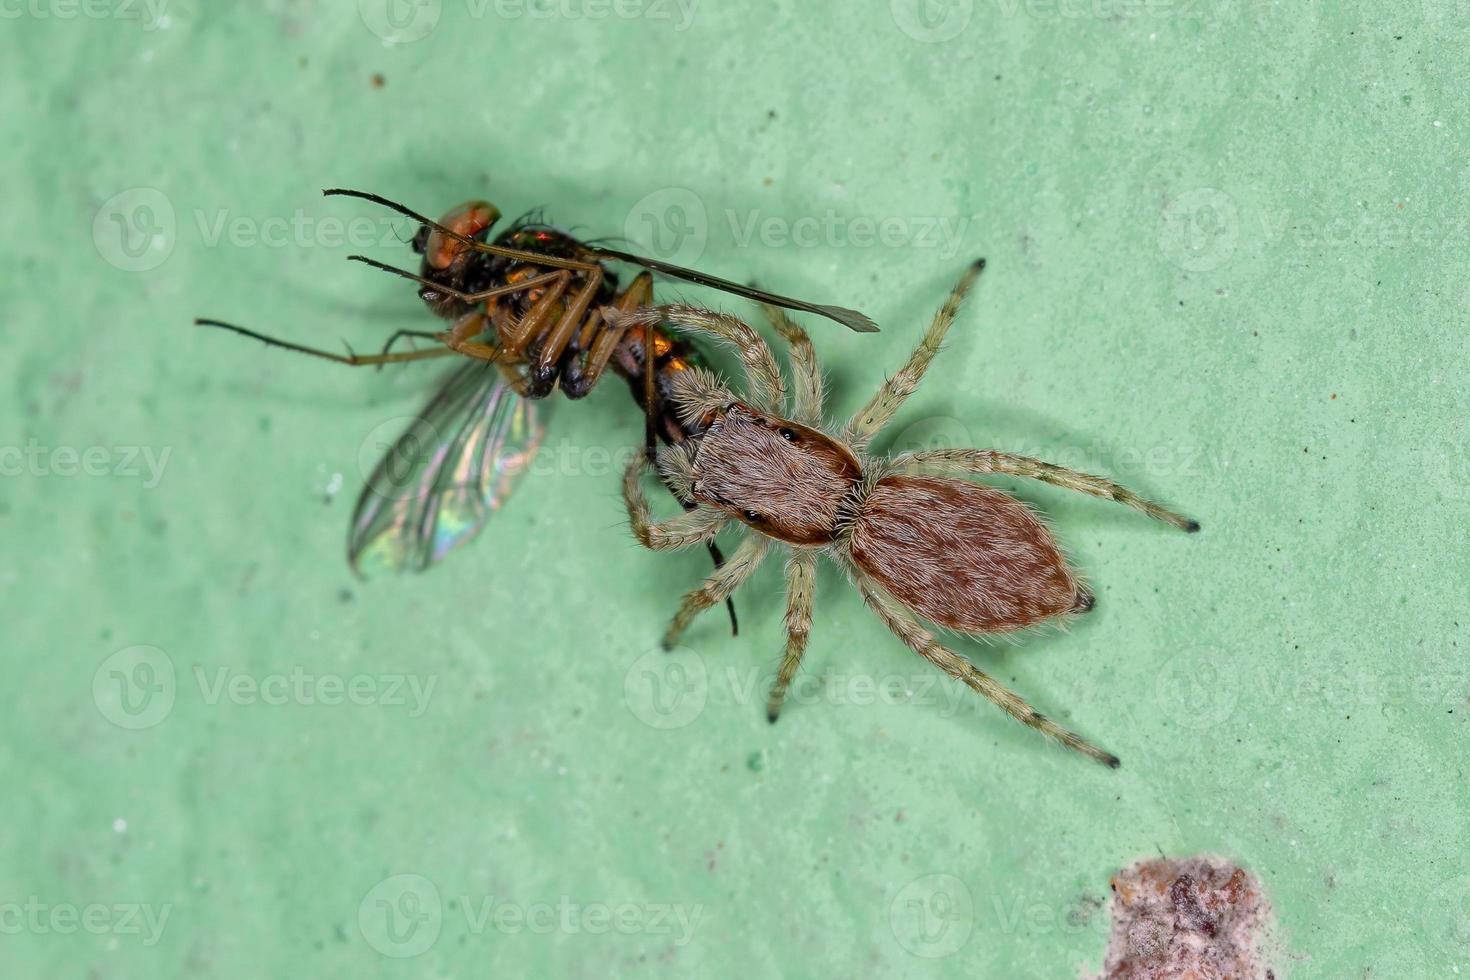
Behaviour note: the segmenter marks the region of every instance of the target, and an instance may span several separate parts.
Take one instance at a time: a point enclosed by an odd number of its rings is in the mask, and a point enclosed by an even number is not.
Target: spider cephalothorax
[[[792,545],[815,546],[830,544],[836,539],[843,504],[862,482],[862,469],[854,452],[815,428],[757,411],[736,401],[717,414],[695,447],[691,470],[691,497],[699,503],[717,508],[771,537]]]
[[[969,634],[1010,633],[1092,609],[1094,598],[1069,565],[1047,526],[1028,506],[999,490],[956,478],[979,473],[1029,477],[1126,504],[1187,531],[1199,525],[1107,480],[1028,458],[990,450],[943,450],[874,458],[865,447],[916,388],[968,290],[984,266],[982,260],[967,270],[906,365],[836,434],[821,430],[822,381],[807,335],[779,311],[767,310],[790,347],[793,390],[789,396],[772,352],[753,329],[736,318],[688,306],[649,307],[627,315],[604,309],[609,324],[670,323],[723,340],[739,353],[750,388],[741,398],[705,370],[686,372],[673,388],[676,411],[702,428],[701,437],[660,452],[657,465],[665,481],[696,508],[670,521],[654,524],[639,481],[647,461],[640,456],[625,473],[624,492],[634,532],[647,547],[662,550],[706,542],[735,521],[750,529],[730,561],[686,597],[663,641],[671,647],[698,613],[727,598],[776,546],[787,550],[787,647],[767,707],[774,722],[810,633],[815,556],[822,551],[844,568],[867,602],[891,630],[925,659],[986,697],[1018,720],[1112,767],[1118,759],[1046,718],[1010,690],[937,641],[914,617]]]

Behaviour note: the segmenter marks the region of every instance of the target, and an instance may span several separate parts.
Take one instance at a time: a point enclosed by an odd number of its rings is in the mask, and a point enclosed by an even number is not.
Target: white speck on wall
[[[114,819],[112,826],[115,833],[124,833],[127,829],[127,821],[123,818],[119,817]]]

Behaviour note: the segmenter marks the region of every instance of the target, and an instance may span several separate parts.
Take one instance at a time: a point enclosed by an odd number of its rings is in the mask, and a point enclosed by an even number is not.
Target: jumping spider
[[[821,431],[823,386],[815,354],[807,335],[778,310],[766,309],[788,346],[794,390],[789,394],[772,351],[752,328],[734,317],[683,305],[642,308],[626,315],[605,307],[603,314],[611,324],[670,324],[713,337],[738,352],[750,390],[742,399],[706,370],[683,372],[674,384],[674,408],[686,422],[698,422],[702,437],[660,451],[656,463],[663,478],[696,508],[663,523],[653,523],[640,480],[648,461],[640,455],[624,473],[624,495],[634,534],[654,551],[705,543],[734,521],[751,529],[728,562],[685,598],[663,640],[671,648],[697,614],[723,601],[755,570],[775,545],[787,551],[787,644],[768,703],[768,718],[774,722],[805,649],[811,624],[816,560],[820,552],[837,562],[887,627],[922,657],[993,702],[1013,718],[1113,768],[1120,760],[1039,713],[1018,695],[937,641],[917,618],[966,634],[1008,633],[1091,610],[1095,599],[1068,564],[1044,522],[1027,506],[1000,490],[952,477],[989,474],[1027,477],[1125,504],[1188,532],[1200,525],[1105,479],[1006,452],[970,449],[911,452],[889,458],[867,455],[866,447],[917,387],[969,290],[984,267],[983,259],[966,270],[908,361],[837,434]]]

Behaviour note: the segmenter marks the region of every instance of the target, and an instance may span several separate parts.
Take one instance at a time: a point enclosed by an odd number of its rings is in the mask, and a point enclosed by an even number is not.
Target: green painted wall
[[[1291,977],[1439,977],[1470,964],[1466,739],[1466,258],[1466,4],[1453,0],[1378,6],[1224,0],[867,0],[861,3],[472,0],[351,2],[31,1],[0,6],[0,114],[6,134],[0,477],[0,737],[0,970],[6,977],[917,976],[1070,977],[1102,965],[1109,873],[1144,854],[1222,853],[1258,874],[1275,904]],[[816,630],[792,708],[773,729],[761,709],[782,643],[779,569],[773,563],[740,595],[741,638],[711,615],[672,664],[651,653],[678,596],[707,570],[702,554],[648,554],[627,533],[614,472],[642,425],[617,382],[555,410],[540,468],[471,548],[426,576],[358,583],[342,560],[346,520],[376,446],[429,393],[439,366],[359,373],[188,326],[194,315],[222,316],[305,342],[372,350],[393,330],[431,325],[408,287],[343,259],[354,250],[405,264],[411,224],[317,192],[332,185],[370,188],[435,213],[479,195],[513,215],[536,206],[587,236],[622,235],[713,272],[866,309],[885,329],[864,338],[812,320],[838,418],[899,365],[963,264],[983,254],[991,267],[891,442],[998,446],[1101,472],[1199,516],[1205,532],[1189,538],[1109,504],[1025,484],[1098,591],[1099,608],[1070,631],[960,649],[1124,760],[1116,773],[1065,754],[934,676],[875,620],[830,566],[820,574]],[[755,313],[747,304],[675,285],[663,292]]]

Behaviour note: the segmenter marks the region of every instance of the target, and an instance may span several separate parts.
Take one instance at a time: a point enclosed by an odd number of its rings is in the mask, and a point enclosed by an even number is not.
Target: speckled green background
[[[1278,976],[1439,977],[1470,964],[1466,800],[1466,355],[1466,4],[1452,0],[1377,6],[1213,0],[996,0],[647,4],[445,0],[400,6],[396,45],[383,2],[169,2],[165,10],[33,0],[0,18],[0,104],[5,134],[0,640],[0,972],[6,977],[918,976],[1071,977],[1102,965],[1109,873],[1145,854],[1224,853],[1260,875],[1281,921]],[[1027,485],[1099,592],[1098,610],[1068,633],[964,650],[1125,761],[1117,773],[1069,756],[931,677],[829,568],[820,577],[816,628],[796,701],[774,729],[760,707],[783,640],[776,565],[741,593],[742,637],[708,617],[673,662],[650,655],[679,594],[707,570],[703,555],[653,556],[631,543],[608,457],[639,441],[640,422],[617,382],[554,413],[549,459],[470,550],[425,576],[357,583],[342,560],[345,524],[374,445],[425,397],[440,366],[359,373],[187,326],[194,315],[224,316],[308,342],[373,349],[392,329],[430,324],[409,288],[356,265],[323,219],[369,218],[375,257],[409,261],[377,210],[317,194],[334,184],[370,188],[434,212],[479,195],[515,214],[538,205],[585,235],[629,235],[719,273],[864,308],[885,326],[875,337],[812,322],[840,414],[901,362],[963,263],[984,254],[992,265],[927,381],[894,426],[899,440],[1001,446],[1104,472],[1200,516],[1206,531],[1191,539],[1107,504]]]

